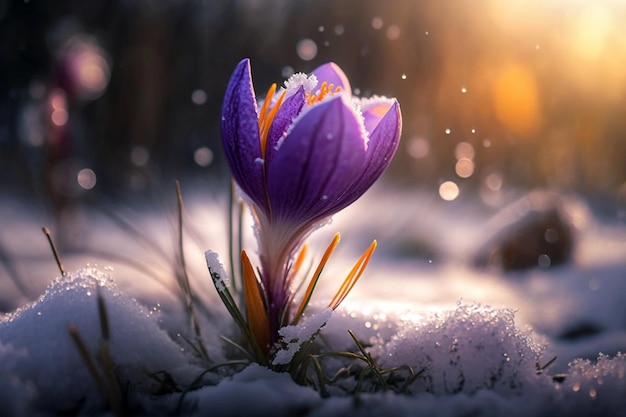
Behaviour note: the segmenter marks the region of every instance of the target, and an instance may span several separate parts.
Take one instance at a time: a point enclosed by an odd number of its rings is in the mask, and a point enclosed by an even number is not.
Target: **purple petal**
[[[244,59],[236,67],[229,81],[223,102],[221,122],[221,133],[223,146],[233,177],[242,190],[256,203],[263,207],[267,207],[263,181],[263,165],[261,161],[261,152],[259,134],[257,106],[250,71],[250,63],[248,59]]]
[[[355,184],[351,185],[349,195],[344,196],[344,200],[351,204],[373,185],[390,163],[398,147],[402,128],[402,119],[399,104],[395,99],[392,105],[370,134],[364,167],[360,176]]]
[[[275,153],[278,142],[287,132],[295,117],[300,113],[305,101],[305,95],[304,88],[301,86],[295,93],[285,100],[276,115],[268,133],[265,158],[266,162],[271,160]]]
[[[316,220],[334,213],[328,213],[328,208],[338,204],[338,199],[345,194],[348,187],[355,182],[365,161],[365,140],[359,113],[355,113],[351,105],[344,96],[340,95],[315,106],[297,120],[267,168],[267,180],[268,194],[272,205],[271,210],[273,220],[303,223]]]
[[[370,134],[374,130],[382,119],[388,112],[391,107],[396,101],[384,98],[379,100],[372,100],[362,107],[362,112],[364,119],[364,124],[367,130]]]
[[[332,62],[321,65],[310,73],[313,74],[317,77],[319,83],[318,86],[319,88],[324,81],[335,86],[333,87],[341,87],[342,91],[349,96],[352,94],[350,83],[347,77],[341,68],[336,64]]]

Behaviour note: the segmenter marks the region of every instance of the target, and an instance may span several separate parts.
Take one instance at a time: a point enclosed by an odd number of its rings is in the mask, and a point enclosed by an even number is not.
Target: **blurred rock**
[[[576,229],[580,223],[581,213],[572,211],[574,208],[566,197],[553,192],[533,191],[504,208],[488,221],[485,227],[485,242],[480,246],[474,257],[474,264],[480,267],[497,266],[505,270],[523,270],[537,267],[548,268],[564,264],[571,260],[576,242]]]

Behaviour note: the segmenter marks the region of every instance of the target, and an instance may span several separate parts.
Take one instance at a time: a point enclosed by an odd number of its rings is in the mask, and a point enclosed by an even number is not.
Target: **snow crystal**
[[[437,314],[428,319],[409,325],[398,333],[382,350],[385,354],[381,357],[381,363],[385,366],[409,365],[417,372],[424,369],[424,375],[413,383],[412,390],[418,392],[426,391],[438,395],[443,395],[463,392],[470,394],[486,387],[502,395],[518,394],[536,382],[536,364],[545,348],[515,326],[513,310],[507,309],[498,310],[478,305],[459,305],[455,310]]]
[[[332,316],[332,309],[328,308],[321,312],[304,318],[300,324],[286,326],[280,329],[279,333],[285,346],[276,353],[273,361],[273,365],[288,364],[303,344],[311,340],[314,335],[320,331]]]
[[[229,379],[224,380],[216,386],[203,388],[189,394],[189,399],[196,403],[196,412],[192,415],[203,416],[209,415],[222,416],[261,416],[265,415],[278,416],[288,416],[295,415],[297,410],[303,410],[312,409],[320,400],[319,394],[311,388],[295,384],[288,373],[276,373],[257,364],[251,364],[245,369]]]
[[[618,353],[614,358],[600,353],[596,363],[586,359],[576,359],[569,364],[569,370],[564,382],[556,386],[560,392],[559,403],[562,409],[558,411],[563,415],[581,415],[594,416],[615,415],[615,410],[626,410],[626,377],[626,355]]]
[[[216,288],[219,292],[223,292],[228,286],[228,275],[225,270],[223,264],[219,260],[219,255],[215,252],[209,250],[205,252],[205,258]]]
[[[32,384],[37,408],[59,412],[75,409],[81,405],[87,409],[100,407],[105,403],[102,393],[89,374],[68,332],[68,326],[75,325],[93,358],[97,358],[102,337],[96,294],[100,294],[104,301],[110,329],[110,354],[120,381],[130,391],[152,391],[156,384],[146,376],[148,372],[167,371],[179,381],[190,380],[197,369],[188,365],[189,360],[183,354],[181,350],[157,324],[156,317],[140,306],[137,302],[118,293],[110,278],[99,269],[87,267],[72,274],[68,274],[54,281],[38,301],[19,310],[0,323],[0,346],[11,346],[10,350],[0,347],[0,380],[8,374],[13,382],[2,382],[2,393],[10,392],[10,388]]]
[[[285,81],[284,85],[286,90],[287,90],[285,99],[291,96],[297,91],[300,86],[302,86],[305,92],[311,91],[318,85],[318,80],[316,76],[312,74],[310,76],[304,73],[295,73]]]

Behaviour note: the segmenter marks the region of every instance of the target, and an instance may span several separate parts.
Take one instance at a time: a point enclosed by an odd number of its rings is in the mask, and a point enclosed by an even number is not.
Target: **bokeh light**
[[[455,182],[451,181],[445,181],[440,185],[439,190],[439,197],[445,201],[452,201],[456,199],[460,194],[460,190],[458,186]]]
[[[211,149],[207,147],[202,147],[197,149],[194,153],[194,160],[196,164],[202,167],[208,167],[213,161],[214,155]]]
[[[83,168],[78,172],[77,177],[77,181],[80,187],[86,190],[89,190],[95,187],[96,183],[96,175],[94,171],[88,168]]]
[[[318,50],[317,44],[312,39],[305,38],[298,42],[296,47],[297,53],[300,58],[305,61],[309,61],[315,58],[317,54]]]
[[[98,167],[114,166],[132,173],[149,162],[164,175],[177,175],[173,171],[207,167],[220,176],[226,171],[219,144],[219,117],[224,89],[233,67],[243,56],[252,59],[255,85],[262,89],[297,72],[306,72],[329,60],[338,63],[350,78],[354,93],[366,98],[378,94],[398,97],[404,118],[402,143],[385,178],[415,187],[425,187],[436,196],[441,178],[456,180],[464,195],[489,193],[504,194],[510,188],[542,187],[616,195],[626,181],[626,141],[621,139],[626,131],[626,35],[621,27],[626,18],[626,3],[615,0],[584,2],[577,0],[486,0],[478,2],[397,0],[382,7],[378,0],[320,0],[248,2],[235,7],[204,8],[202,1],[185,7],[175,2],[160,8],[149,2],[138,4],[132,13],[117,0],[110,7],[121,17],[111,26],[111,16],[94,6],[77,7],[73,4],[22,2],[23,15],[6,14],[5,47],[0,54],[7,84],[1,101],[0,140],[3,174],[49,158],[48,167],[66,158],[82,159]],[[120,170],[98,170],[99,187],[119,188]],[[19,157],[22,145],[42,155]],[[28,172],[19,180],[26,183],[36,174]]]

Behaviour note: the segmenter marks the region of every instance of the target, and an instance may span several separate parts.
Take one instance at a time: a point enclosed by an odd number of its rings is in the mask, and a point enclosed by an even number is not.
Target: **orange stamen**
[[[269,351],[269,343],[270,339],[269,328],[269,322],[267,314],[260,292],[259,286],[254,269],[245,251],[243,249],[241,253],[241,258],[243,278],[243,284],[245,296],[246,310],[248,325],[252,334],[265,354]]]
[[[323,82],[316,94],[311,94],[311,91],[307,93],[306,98],[307,105],[311,105],[321,101],[329,94],[332,95],[341,92],[341,85],[335,88],[333,84],[328,84],[327,82]]]
[[[350,292],[364,271],[371,257],[377,246],[377,242],[374,240],[368,249],[363,254],[356,263],[329,304],[329,308],[335,310],[347,296]]]
[[[303,298],[297,311],[294,316],[292,324],[296,324],[302,315],[310,300],[313,291],[324,267],[330,257],[338,244],[340,240],[340,234],[336,233],[333,239],[327,248],[317,268],[310,281]]]
[[[265,118],[266,113],[269,108],[271,102],[274,94],[276,90],[276,85],[275,83],[271,85],[271,86],[266,94],[266,96],[261,109],[259,113],[259,127],[261,127],[261,123]]]
[[[305,259],[306,255],[308,251],[308,247],[305,243],[301,249],[296,260],[291,269],[290,275],[290,279],[294,277],[296,275]]]
[[[275,117],[278,110],[283,103],[283,100],[287,91],[285,90],[280,96],[268,114],[266,114],[263,120],[259,119],[259,124],[260,126],[259,131],[261,138],[261,154],[265,159],[265,150],[267,147],[267,136],[269,132]],[[263,103],[264,108],[266,103]]]

